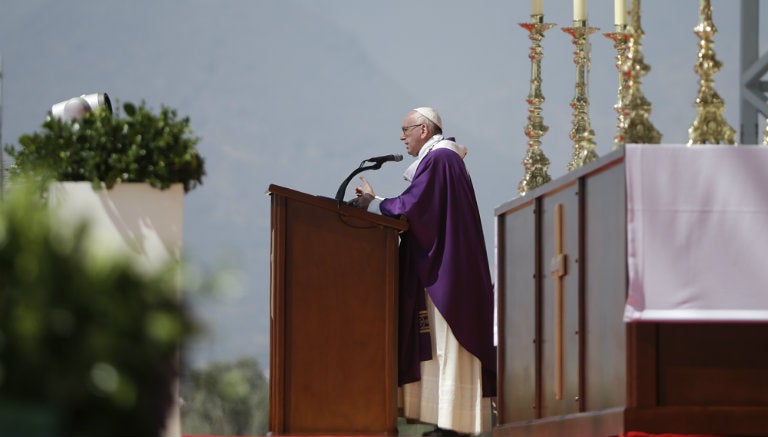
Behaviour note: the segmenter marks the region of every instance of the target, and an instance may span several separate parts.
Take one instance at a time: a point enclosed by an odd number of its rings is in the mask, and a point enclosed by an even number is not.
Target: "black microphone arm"
[[[397,162],[402,161],[403,157],[399,154],[393,154],[389,155],[386,155],[374,157],[370,158],[363,162],[372,162],[376,163],[381,162],[385,162],[392,161]]]
[[[361,162],[360,166],[353,171],[342,183],[338,189],[335,198],[336,202],[342,202],[349,183],[353,177],[362,172],[368,170],[375,170],[380,169],[384,162],[394,161],[398,162],[402,160],[402,155],[395,154],[393,155],[385,155],[371,158]],[[362,165],[366,162],[372,162],[372,165],[364,166]]]

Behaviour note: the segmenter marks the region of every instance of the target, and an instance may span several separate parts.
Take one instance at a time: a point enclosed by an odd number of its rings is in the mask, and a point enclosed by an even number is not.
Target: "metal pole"
[[[759,43],[759,7],[758,0],[741,0],[740,53],[741,75],[739,88],[740,102],[740,129],[741,135],[740,144],[757,144],[758,138],[758,109],[749,100],[748,94],[752,94],[747,88],[754,77],[744,77],[744,73],[751,68],[758,59]]]
[[[3,104],[2,93],[3,77],[2,60],[2,56],[0,56],[0,199],[4,196],[5,190],[6,175],[5,162],[5,154],[4,149],[2,146],[2,112]]]

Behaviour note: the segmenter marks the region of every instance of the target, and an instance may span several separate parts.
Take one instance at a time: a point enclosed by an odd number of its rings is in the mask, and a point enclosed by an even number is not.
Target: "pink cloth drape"
[[[627,191],[627,256],[629,283],[624,321],[639,321],[768,321],[768,195],[768,147],[740,146],[627,145],[625,158]]]

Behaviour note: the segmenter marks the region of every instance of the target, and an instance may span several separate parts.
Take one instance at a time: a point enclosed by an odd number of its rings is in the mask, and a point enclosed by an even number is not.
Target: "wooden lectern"
[[[499,368],[498,421],[494,437],[610,436],[628,432],[768,436],[768,322],[699,322],[691,321],[626,323],[623,319],[628,292],[625,150],[619,150],[496,208],[498,248]],[[732,186],[736,190],[762,190],[762,187]],[[680,172],[695,171],[690,167],[681,167]],[[711,248],[714,257],[721,248]]]
[[[270,409],[269,432],[274,435],[397,435],[397,353],[397,321],[398,253],[399,233],[407,228],[407,222],[371,213],[325,198],[271,185],[271,282]]]

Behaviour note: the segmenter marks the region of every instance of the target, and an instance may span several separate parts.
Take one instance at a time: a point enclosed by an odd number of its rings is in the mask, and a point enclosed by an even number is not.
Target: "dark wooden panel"
[[[541,221],[542,225],[541,246],[541,262],[545,271],[542,277],[541,306],[541,417],[555,416],[579,412],[579,298],[579,205],[578,186],[575,182],[543,197],[541,201]],[[551,261],[555,253],[554,229],[555,225],[555,210],[557,204],[563,204],[564,242],[563,249],[566,254],[566,275],[563,279],[564,295],[564,319],[563,330],[564,356],[563,397],[559,400],[555,398],[556,385],[555,374],[555,280],[549,273]]]
[[[500,408],[498,417],[499,423],[505,423],[536,418],[536,296],[537,292],[536,283],[536,223],[535,202],[530,202],[514,212],[497,217],[498,229],[503,238],[499,238],[498,260],[499,270],[505,273],[498,275],[499,299],[499,308],[504,308],[499,315],[499,381],[504,381],[499,387]]]
[[[658,379],[659,405],[670,406],[696,405],[701,406],[768,406],[768,324],[731,324],[714,323],[710,324],[659,324],[658,360],[659,372]]]
[[[500,375],[505,392],[498,407],[505,417],[494,430],[494,437],[544,437],[617,435],[629,432],[761,436],[768,436],[768,329],[768,324],[746,323],[622,323],[626,292],[626,216],[625,172],[622,150],[611,154],[497,208],[496,215],[502,217],[498,237],[504,256],[525,256],[533,238],[536,243],[536,261],[507,259],[499,265],[500,291],[500,318],[524,321],[526,328],[506,327],[500,339],[505,369],[526,369]],[[562,400],[554,400],[554,313],[554,280],[548,273],[554,249],[554,210],[558,204],[563,205],[568,274],[565,278],[565,392]],[[531,347],[525,340],[530,334],[530,287],[538,289],[535,331],[537,337],[536,404],[540,407],[534,419],[527,410],[531,397],[530,381],[518,380],[530,377]],[[524,275],[535,265],[541,271],[540,284],[530,285]],[[537,226],[532,225],[526,205],[537,205]],[[509,283],[510,268],[513,276],[522,284]]]
[[[627,406],[643,408],[656,406],[658,397],[657,390],[657,354],[658,350],[657,346],[658,330],[656,324],[648,323],[634,323],[626,325],[627,351],[626,355],[627,381],[626,385],[627,393]]]
[[[559,416],[544,418],[538,420],[506,424],[496,427],[493,432],[494,437],[583,437],[614,436],[622,433],[624,418],[623,408],[599,411],[570,414],[566,416]]]
[[[661,407],[657,406],[652,408],[630,408],[625,411],[624,424],[624,429],[654,434],[698,434],[722,436],[750,436],[763,437],[768,435],[768,407],[764,406],[743,407],[679,406]]]
[[[285,215],[287,199],[281,196],[271,196],[271,244],[270,287],[270,402],[269,425],[270,432],[282,431],[284,420],[284,407],[282,409],[284,380],[284,372],[283,365],[285,328],[282,315],[284,311],[282,294],[285,288],[284,280],[285,276],[284,264],[285,252]]]
[[[622,318],[626,295],[627,276],[626,263],[626,246],[625,177],[623,161],[591,175],[583,180],[584,218],[583,240],[584,246],[584,304],[583,308],[584,352],[584,386],[583,399],[585,411],[595,411],[626,405],[626,362],[622,358],[626,352],[626,336],[621,334],[625,328]]]
[[[384,309],[392,307],[387,294],[380,291],[388,278],[385,234],[360,227],[363,223],[349,226],[334,216],[323,220],[322,214],[335,215],[300,202],[288,202],[286,253],[302,255],[287,258],[285,302],[286,313],[285,354],[286,423],[290,424],[289,432],[339,432],[339,423],[344,423],[349,431],[364,431],[382,428],[380,411],[386,410],[390,397],[381,377],[368,378],[363,375],[385,375],[390,372],[391,356],[383,346],[391,339],[385,337],[395,316]]]
[[[271,297],[270,430],[271,434],[318,434],[373,435],[396,434],[396,388],[397,254],[398,232],[403,223],[386,219],[324,199],[276,187],[273,192]],[[387,221],[399,228],[386,226]]]

